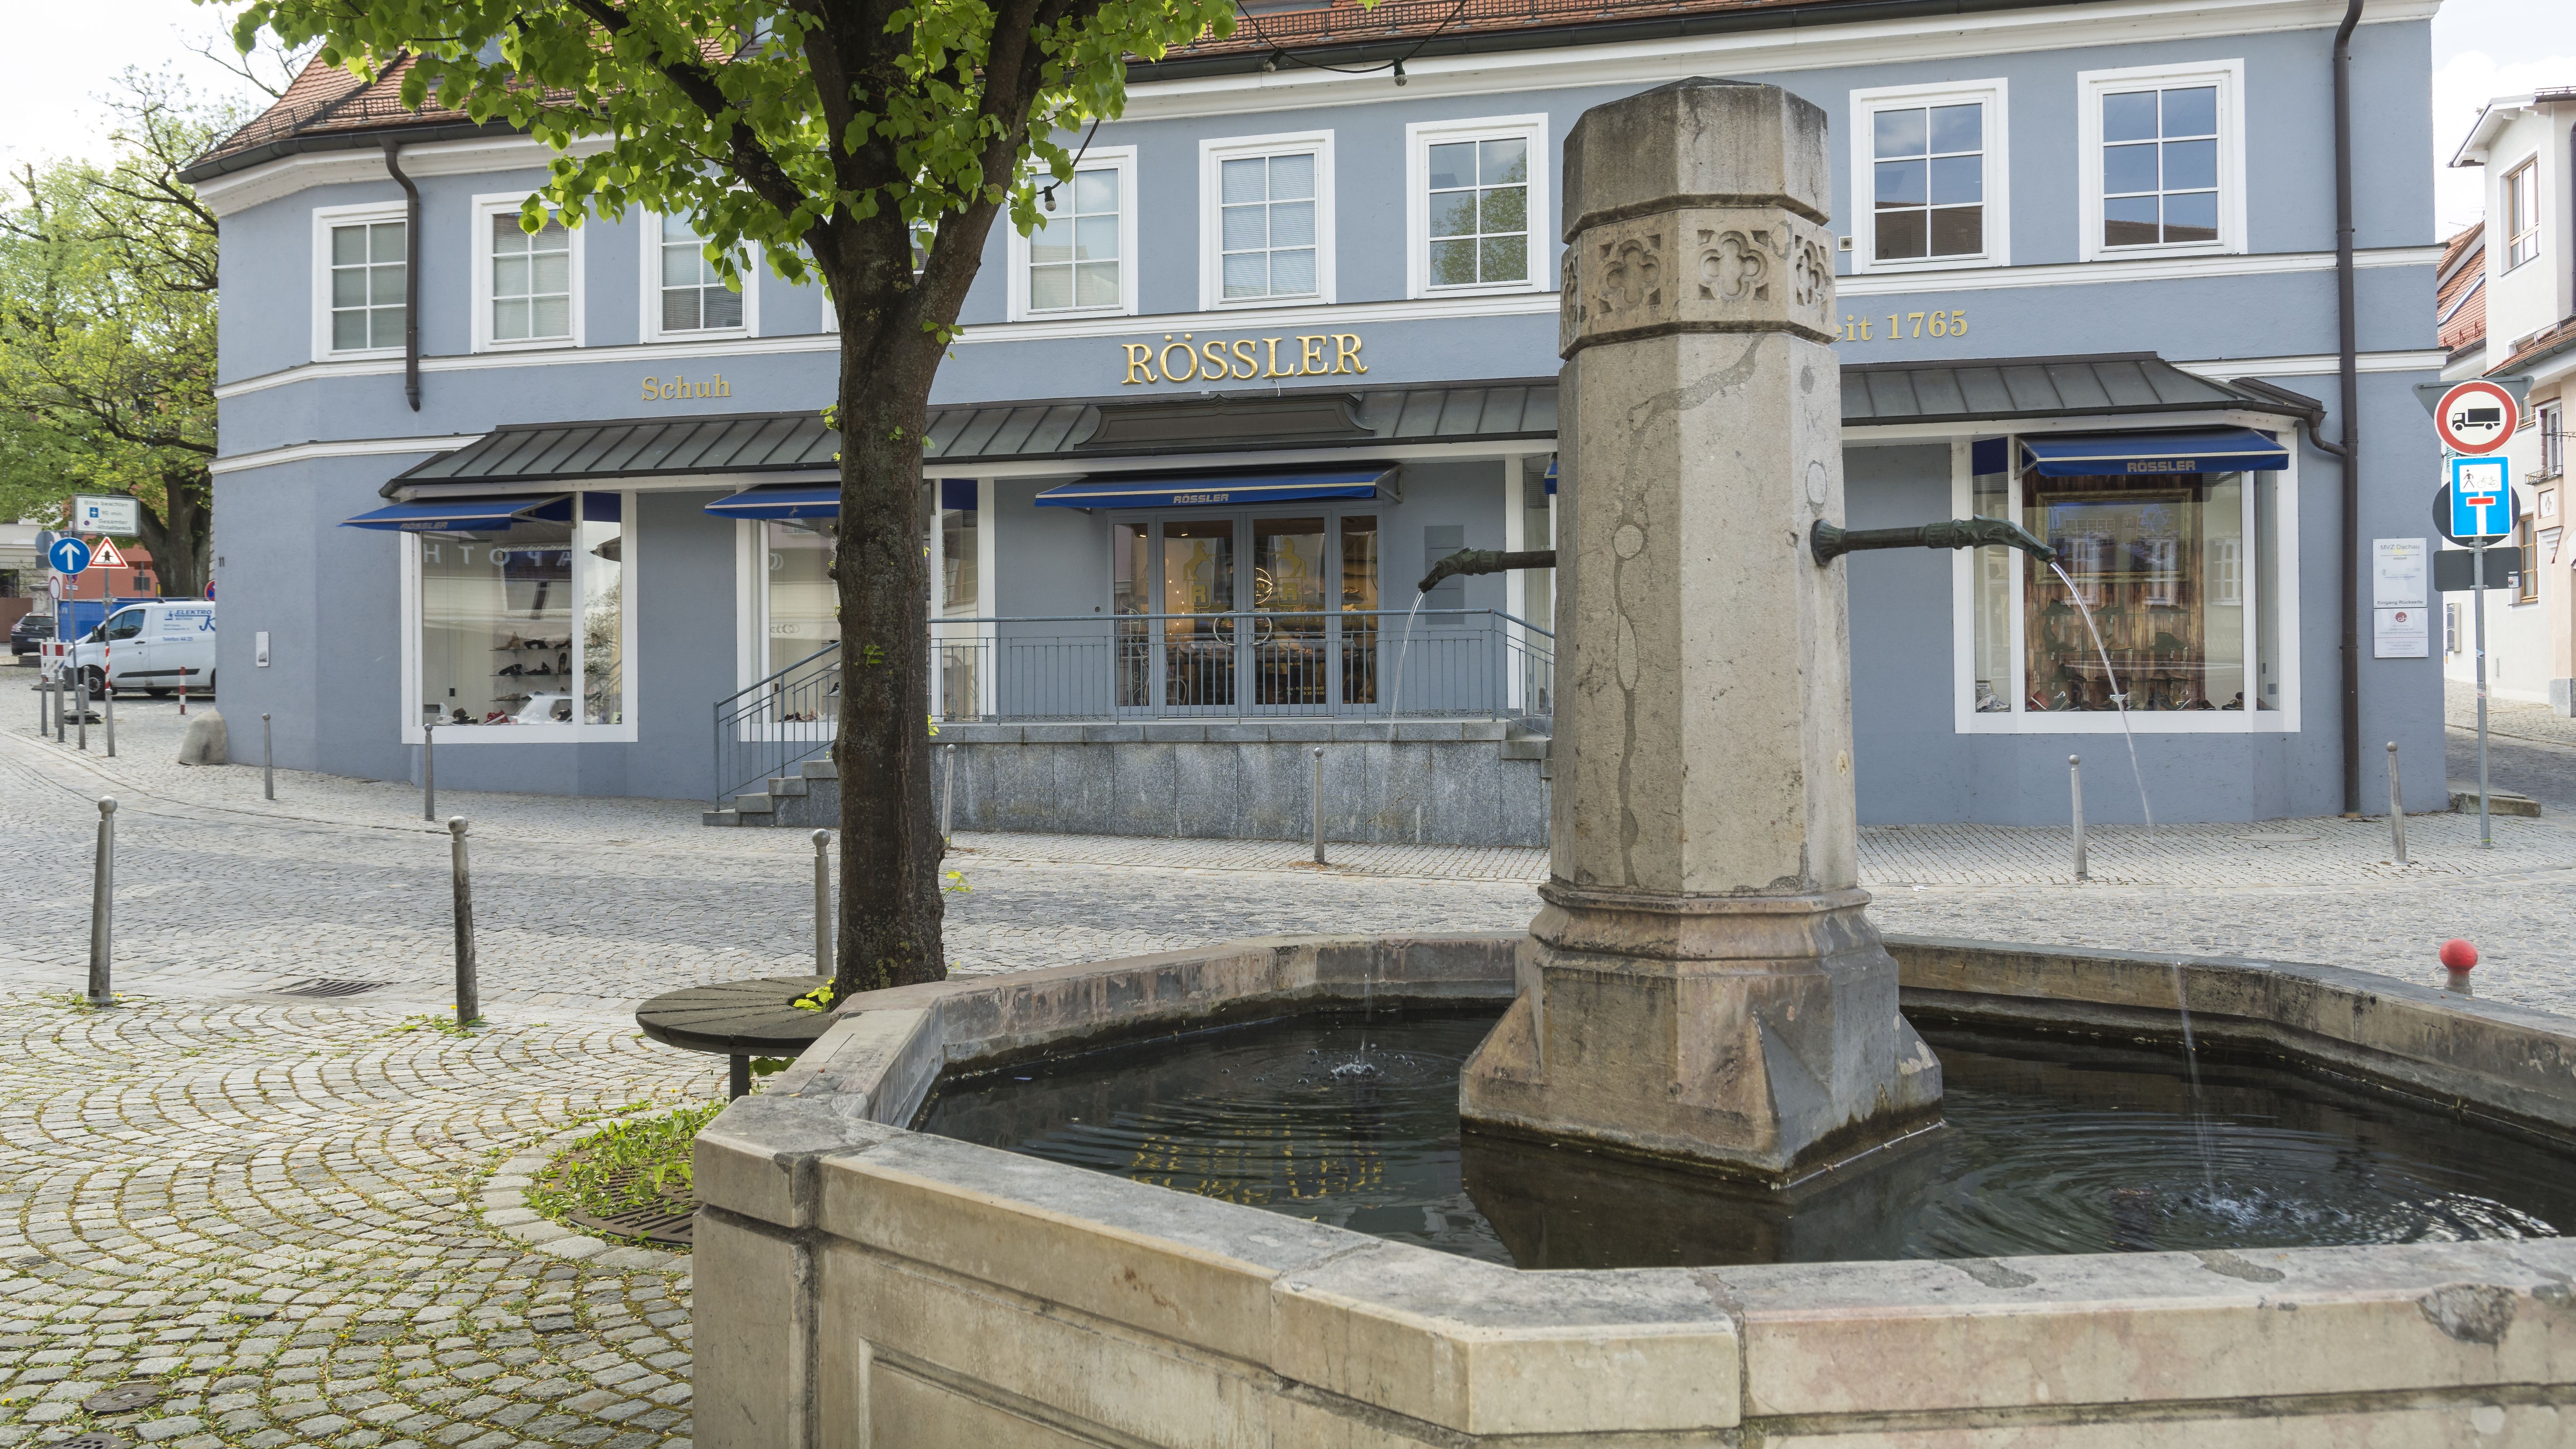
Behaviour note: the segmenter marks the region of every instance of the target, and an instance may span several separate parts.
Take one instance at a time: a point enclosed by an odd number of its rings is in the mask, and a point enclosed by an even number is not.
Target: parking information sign
[[[2450,481],[2444,490],[2447,516],[2437,519],[2446,535],[2454,542],[2473,547],[2499,540],[2513,533],[2519,514],[2518,501],[2511,486],[2507,460],[2499,458],[2456,457],[2450,460]]]
[[[2434,412],[2437,431],[2443,444],[2455,453],[2476,456],[2497,452],[2507,445],[2519,425],[2518,407],[2511,392],[2496,382],[2477,378],[2454,386],[2443,394]]]

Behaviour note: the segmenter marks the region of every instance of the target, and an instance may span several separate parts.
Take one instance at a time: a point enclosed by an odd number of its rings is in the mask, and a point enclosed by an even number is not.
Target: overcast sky
[[[177,68],[206,92],[250,98],[249,89],[192,51],[217,41],[225,27],[220,9],[179,0],[81,0],[12,6],[11,44],[0,48],[0,160],[14,167],[48,155],[103,153],[105,128],[96,98],[128,66]],[[2529,92],[2537,86],[2576,84],[2576,4],[2566,0],[2448,0],[2433,25],[2435,155],[2424,160],[2437,168],[2437,224],[2445,236],[2478,217],[2483,203],[2479,171],[2443,168],[2482,103],[2495,96]]]

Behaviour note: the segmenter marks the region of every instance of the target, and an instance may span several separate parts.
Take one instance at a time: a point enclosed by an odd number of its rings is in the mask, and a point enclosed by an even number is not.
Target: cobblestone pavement
[[[59,1441],[97,1427],[173,1449],[520,1449],[534,1444],[687,1449],[687,1259],[631,1248],[577,1260],[509,1240],[475,1211],[491,1166],[607,1109],[714,1095],[715,1064],[641,1042],[625,1016],[637,996],[694,982],[793,968],[805,959],[808,845],[800,832],[704,829],[692,803],[447,794],[442,809],[472,817],[488,1029],[464,1040],[422,1023],[447,997],[446,843],[408,787],[282,772],[277,803],[262,802],[256,768],[178,769],[173,707],[127,704],[115,762],[36,742],[26,722],[0,726],[0,808],[12,822],[14,929],[0,952],[0,1267],[0,1446]],[[2498,849],[2481,853],[2449,816],[2410,820],[2417,867],[2386,865],[2385,822],[2313,821],[2099,833],[2092,884],[2065,880],[2065,832],[1923,827],[1869,831],[1863,849],[1882,927],[1897,931],[2338,962],[2426,980],[2433,942],[2465,932],[2487,949],[2483,993],[2576,1011],[2564,923],[2576,917],[2576,840],[2556,802],[2576,807],[2576,751],[2537,737],[2498,741],[2497,782],[2551,805],[2543,820],[2498,820]],[[950,943],[960,971],[990,972],[1275,932],[1510,928],[1528,920],[1540,852],[1333,847],[1334,867],[1313,869],[1295,844],[985,836],[960,838],[972,893],[951,898]],[[71,1004],[86,947],[90,845],[99,793],[119,796],[118,1008],[94,1012]],[[322,1004],[274,994],[313,977],[386,984]],[[83,1409],[101,1390],[141,1379],[165,1395],[139,1410]]]

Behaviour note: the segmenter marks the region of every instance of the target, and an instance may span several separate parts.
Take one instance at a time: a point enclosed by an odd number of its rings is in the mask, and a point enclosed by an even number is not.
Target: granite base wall
[[[1103,727],[1060,727],[1071,739],[1046,738],[1058,727],[1018,726],[1009,740],[944,726],[938,745],[956,745],[953,830],[1233,839],[1303,840],[1311,833],[1315,749],[1323,749],[1326,838],[1335,842],[1543,847],[1547,842],[1549,791],[1543,741],[1460,737],[1469,726],[1425,726],[1448,731],[1448,738],[1384,738],[1334,738],[1334,725],[1260,727],[1273,738],[1223,738],[1238,727],[1136,725],[1131,739],[1080,738]]]

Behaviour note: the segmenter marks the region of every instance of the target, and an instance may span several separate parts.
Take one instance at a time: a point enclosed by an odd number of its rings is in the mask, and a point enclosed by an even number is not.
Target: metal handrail
[[[1553,631],[1498,609],[1362,610],[1321,608],[926,618],[933,721],[1331,718],[1544,719],[1553,712]],[[835,643],[717,701],[714,708],[715,804],[828,750],[836,728],[841,664]]]

